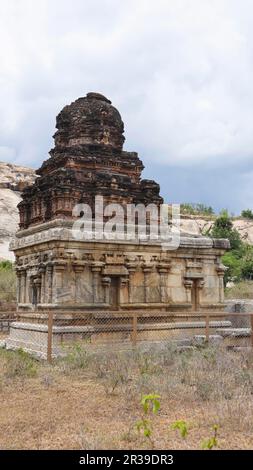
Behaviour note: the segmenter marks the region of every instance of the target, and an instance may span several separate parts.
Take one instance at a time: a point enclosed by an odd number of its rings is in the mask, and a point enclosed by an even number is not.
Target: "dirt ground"
[[[164,362],[161,369],[157,363],[153,369],[154,358],[148,362],[139,356],[140,366],[134,370],[131,363],[125,377],[119,380],[117,373],[111,374],[112,369],[124,371],[129,359],[122,365],[122,357],[114,357],[105,361],[101,368],[100,359],[81,357],[80,352],[66,361],[62,361],[51,366],[24,358],[17,357],[17,353],[11,353],[1,350],[0,355],[0,449],[142,449],[154,447],[156,449],[200,449],[204,440],[213,436],[213,426],[218,424],[218,449],[253,449],[253,411],[252,398],[242,383],[234,388],[234,380],[230,387],[231,393],[217,400],[216,391],[209,394],[207,381],[201,394],[193,383],[197,377],[187,377],[191,363],[184,370],[184,381],[178,370],[181,366],[182,356],[176,359],[176,365],[169,357],[167,366]],[[143,392],[159,393],[161,407],[158,413],[148,415],[153,429],[150,441],[137,431],[136,424],[143,416],[143,410],[140,402]],[[187,423],[188,433],[186,439],[182,438],[179,431],[171,429],[172,422],[183,419]],[[168,380],[168,371],[172,368],[177,371],[174,375],[180,376],[180,380]],[[236,357],[235,362],[242,365],[250,360]],[[197,362],[204,359],[197,357]],[[247,374],[247,384],[250,379]],[[27,363],[24,368],[23,362]]]

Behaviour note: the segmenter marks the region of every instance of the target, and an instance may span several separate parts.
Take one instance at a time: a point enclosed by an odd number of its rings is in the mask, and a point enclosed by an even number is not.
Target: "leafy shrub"
[[[253,219],[253,214],[252,210],[248,209],[247,209],[245,211],[244,209],[241,213],[241,216],[248,219]]]
[[[215,425],[213,427],[213,433],[212,437],[203,441],[201,445],[202,449],[205,449],[212,450],[213,448],[218,446],[218,427],[219,426]]]
[[[67,354],[61,362],[63,369],[65,365],[65,371],[70,370],[83,369],[87,368],[90,360],[90,356],[87,351],[84,345],[77,343],[73,343],[70,347],[68,346],[67,350]]]
[[[144,437],[147,438],[153,449],[154,443],[152,437],[153,429],[151,417],[159,412],[160,408],[160,395],[152,393],[154,394],[150,394],[142,396],[141,401],[142,411],[143,413],[141,419],[138,420],[135,425],[137,430],[139,433],[142,431]]]
[[[8,302],[12,302],[16,301],[16,278],[15,271],[11,262],[7,260],[5,261],[0,262],[0,301]]]
[[[224,274],[224,281],[225,285],[226,285],[228,281],[239,281],[242,277],[242,261],[240,256],[237,252],[231,251],[229,251],[223,255],[222,260],[223,264],[225,265],[227,269]]]
[[[178,420],[173,423],[172,422],[171,429],[174,430],[178,430],[182,438],[185,439],[187,436],[189,431],[188,428],[188,424],[183,420]]]
[[[207,206],[201,203],[184,203],[180,205],[181,213],[185,214],[196,215],[213,215],[214,213],[214,211],[212,207],[211,206]]]
[[[231,219],[226,211],[223,211],[219,217],[217,217],[213,225],[207,233],[207,234],[213,238],[224,238],[229,240],[230,244],[231,250],[237,250],[242,247],[242,243],[239,232],[234,228]]]

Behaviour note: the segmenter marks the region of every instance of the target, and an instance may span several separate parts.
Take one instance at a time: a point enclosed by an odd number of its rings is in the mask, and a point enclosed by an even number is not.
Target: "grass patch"
[[[0,302],[15,302],[16,300],[16,276],[14,268],[12,263],[8,261],[3,261],[1,262],[0,263]]]
[[[225,289],[225,298],[228,299],[253,299],[253,281],[248,280],[248,281],[244,280],[236,283],[232,287],[228,288]]]
[[[90,352],[86,343],[71,347],[68,355],[50,365],[35,360],[21,350],[15,352],[0,350],[0,395],[3,405],[0,409],[0,447],[7,449],[125,449],[145,449],[151,446],[155,449],[201,449],[204,442],[212,443],[215,437],[214,426],[218,426],[218,449],[252,449],[253,413],[253,353],[249,351],[239,352],[229,351],[221,347],[205,347],[189,351],[179,352],[170,342],[160,350],[158,346],[144,352],[139,348],[133,351],[110,351]]]
[[[37,362],[27,353],[21,349],[15,351],[11,351],[1,350],[0,357],[4,362],[4,376],[7,378],[17,378],[15,377],[28,378],[35,377],[37,374]]]

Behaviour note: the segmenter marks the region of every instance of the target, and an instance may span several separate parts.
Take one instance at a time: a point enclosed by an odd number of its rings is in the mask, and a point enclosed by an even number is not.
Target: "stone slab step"
[[[196,335],[193,337],[192,344],[195,346],[203,345],[206,341],[206,335]],[[216,335],[209,335],[209,344],[217,345],[221,343],[224,339],[222,335],[214,334]]]
[[[251,334],[251,329],[249,328],[234,328],[230,327],[232,328],[228,328],[220,329],[221,328],[216,329],[216,333],[224,337],[249,337]]]

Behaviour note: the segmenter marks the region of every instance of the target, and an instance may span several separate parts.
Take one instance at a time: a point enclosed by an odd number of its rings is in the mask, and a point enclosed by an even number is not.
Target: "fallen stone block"
[[[206,335],[196,335],[193,337],[192,344],[195,346],[201,346],[205,344],[207,342]],[[223,337],[220,335],[210,335],[209,338],[208,344],[213,345],[218,345],[223,341]]]

